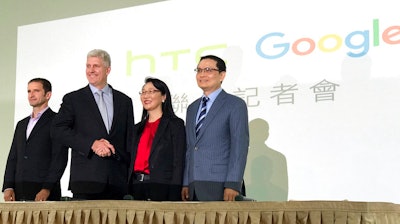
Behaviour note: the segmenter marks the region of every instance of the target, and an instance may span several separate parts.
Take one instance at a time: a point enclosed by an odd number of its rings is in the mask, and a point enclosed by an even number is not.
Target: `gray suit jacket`
[[[240,192],[246,163],[249,143],[249,135],[247,106],[243,100],[222,90],[213,103],[204,121],[198,137],[197,138],[195,133],[196,117],[201,100],[201,97],[195,101],[188,107],[186,119],[186,125],[187,147],[183,186],[189,186],[190,201],[192,200],[194,191],[199,201],[223,200],[223,194],[224,188],[231,188]]]

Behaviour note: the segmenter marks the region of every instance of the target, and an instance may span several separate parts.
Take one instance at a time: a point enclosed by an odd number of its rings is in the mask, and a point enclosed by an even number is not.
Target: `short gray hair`
[[[110,56],[105,50],[99,49],[94,49],[90,51],[89,51],[87,55],[87,58],[92,57],[97,57],[102,59],[104,64],[106,67],[110,67],[111,65],[111,60]]]

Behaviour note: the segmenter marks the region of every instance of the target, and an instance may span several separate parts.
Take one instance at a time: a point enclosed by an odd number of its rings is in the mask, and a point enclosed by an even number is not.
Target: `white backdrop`
[[[386,201],[400,203],[400,182],[398,173],[400,169],[399,135],[400,119],[399,61],[400,55],[400,18],[391,0],[336,2],[332,5],[317,0],[251,1],[170,0],[164,2],[18,27],[18,36],[15,121],[19,120],[28,115],[30,110],[26,97],[27,82],[33,77],[45,77],[53,83],[53,95],[49,105],[57,111],[64,93],[86,86],[85,65],[87,52],[95,48],[105,49],[110,53],[112,60],[112,70],[108,80],[111,85],[131,96],[134,102],[136,122],[140,119],[142,109],[138,94],[146,76],[155,76],[165,81],[171,89],[176,113],[184,119],[187,105],[202,95],[196,83],[194,70],[199,56],[214,53],[227,61],[227,77],[223,85],[224,89],[246,100],[249,111],[251,144],[245,178],[249,196],[261,200],[331,200]],[[65,190],[68,181],[69,169],[62,179]],[[64,191],[64,196],[71,193]]]

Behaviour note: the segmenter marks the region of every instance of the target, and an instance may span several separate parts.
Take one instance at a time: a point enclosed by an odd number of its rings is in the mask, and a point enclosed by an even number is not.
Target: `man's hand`
[[[189,188],[187,187],[183,187],[181,193],[182,201],[188,201],[189,199]]]
[[[108,157],[115,153],[115,151],[114,147],[108,140],[104,139],[99,139],[101,140],[95,140],[91,148],[92,148],[93,152],[100,157]]]
[[[13,189],[6,189],[4,192],[4,201],[15,201],[15,193]]]
[[[41,191],[36,194],[35,201],[46,201],[48,198],[50,194],[50,190],[46,189],[41,189]]]
[[[239,192],[229,188],[225,188],[224,191],[224,201],[235,201],[235,197],[240,194],[239,193]]]

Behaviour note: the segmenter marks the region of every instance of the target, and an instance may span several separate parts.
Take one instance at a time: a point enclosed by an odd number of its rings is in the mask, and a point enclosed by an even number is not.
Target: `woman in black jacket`
[[[168,201],[180,201],[181,197],[182,179],[184,166],[186,147],[186,138],[184,122],[182,119],[176,116],[173,110],[169,88],[163,81],[155,78],[146,78],[145,83],[140,93],[140,97],[143,107],[142,121],[134,126],[133,143],[129,173],[129,191],[135,200]]]

